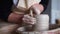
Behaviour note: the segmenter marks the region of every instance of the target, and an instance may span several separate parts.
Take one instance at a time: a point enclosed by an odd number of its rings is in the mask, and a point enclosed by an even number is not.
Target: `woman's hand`
[[[43,12],[44,8],[42,4],[39,4],[37,3],[33,5],[29,8],[33,10],[34,14],[41,14],[39,13]]]
[[[24,23],[33,25],[34,24],[36,23],[36,19],[35,18],[30,16],[31,15],[26,14],[28,15],[24,15],[23,20]]]

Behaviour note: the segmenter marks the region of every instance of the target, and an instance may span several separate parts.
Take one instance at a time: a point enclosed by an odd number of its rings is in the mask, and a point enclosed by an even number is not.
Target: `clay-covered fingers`
[[[36,19],[35,18],[28,15],[24,15],[23,20],[24,23],[31,24],[35,24],[36,23]]]

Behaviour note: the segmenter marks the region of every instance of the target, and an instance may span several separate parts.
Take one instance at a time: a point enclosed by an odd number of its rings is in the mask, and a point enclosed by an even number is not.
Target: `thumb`
[[[36,15],[41,13],[42,12],[38,9],[34,7],[33,8],[32,6],[30,11],[32,11],[32,13],[36,14]]]
[[[41,12],[39,9],[35,8],[34,9],[34,13],[35,11],[36,15],[39,15]]]
[[[30,16],[33,17],[33,12],[30,8]]]

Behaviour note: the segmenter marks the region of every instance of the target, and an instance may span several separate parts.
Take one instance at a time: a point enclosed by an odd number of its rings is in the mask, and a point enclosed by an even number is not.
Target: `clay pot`
[[[49,29],[49,16],[46,14],[40,14],[42,15],[37,15],[35,16],[36,20],[36,25],[35,23],[34,30],[37,31],[45,31]]]

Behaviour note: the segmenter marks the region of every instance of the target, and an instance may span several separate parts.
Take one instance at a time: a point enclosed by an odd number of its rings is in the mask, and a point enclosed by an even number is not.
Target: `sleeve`
[[[6,21],[7,21],[8,17],[12,11],[7,11],[9,12],[5,11],[7,12],[2,13],[4,12],[0,12],[0,19]]]
[[[42,1],[38,4],[42,4],[44,7],[44,12],[46,10],[49,0],[40,0]]]
[[[12,14],[11,7],[12,9],[12,4],[13,4],[12,0],[3,0],[5,1],[1,1],[0,4],[0,19],[5,20],[3,21],[7,21],[8,17],[10,14],[11,12]]]

